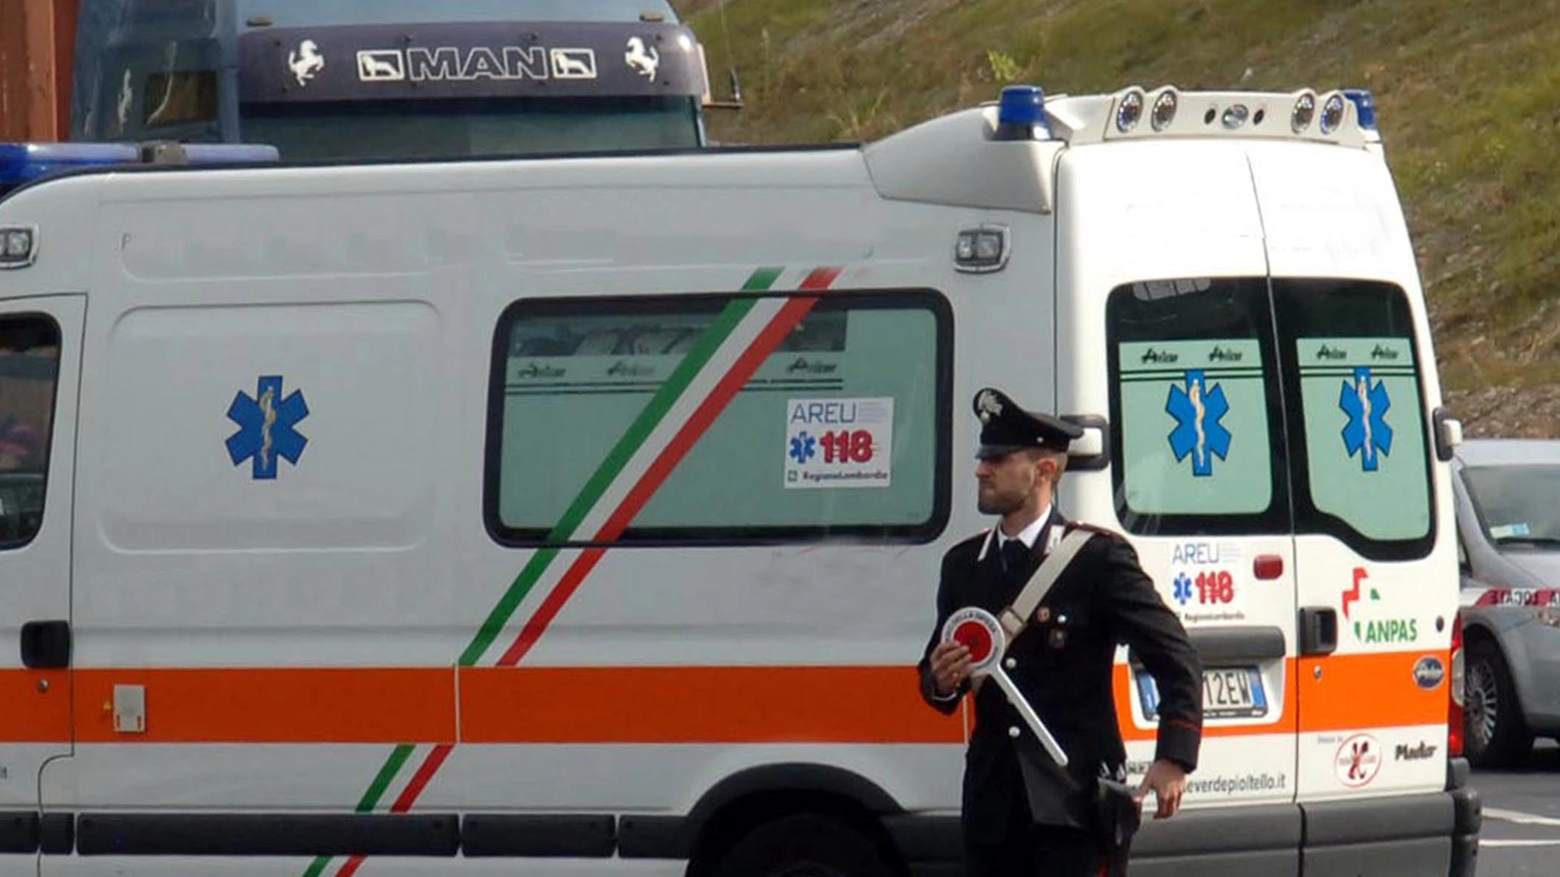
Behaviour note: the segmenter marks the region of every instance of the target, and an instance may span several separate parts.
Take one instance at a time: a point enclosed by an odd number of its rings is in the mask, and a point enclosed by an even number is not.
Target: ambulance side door
[[[0,852],[0,877],[33,877],[37,872],[36,852],[45,834],[55,841],[59,825],[39,812],[39,777],[46,762],[72,752],[70,655],[70,553],[77,388],[85,297],[61,295],[0,301]]]

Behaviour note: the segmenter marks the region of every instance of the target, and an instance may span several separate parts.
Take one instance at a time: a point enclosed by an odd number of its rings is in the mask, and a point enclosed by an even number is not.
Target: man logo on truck
[[[400,82],[406,80],[406,72],[403,58],[399,50],[364,50],[357,53],[359,80],[363,82]]]
[[[596,59],[594,51],[589,49],[576,48],[574,49],[552,49],[550,53],[554,78],[559,80],[570,79],[597,79]]]
[[[547,64],[541,47],[506,46],[497,48],[480,46],[464,50],[451,46],[433,48],[413,47],[406,50],[411,81],[446,81],[473,82],[481,80],[497,81],[544,80],[548,78]],[[400,53],[388,50],[399,58]]]

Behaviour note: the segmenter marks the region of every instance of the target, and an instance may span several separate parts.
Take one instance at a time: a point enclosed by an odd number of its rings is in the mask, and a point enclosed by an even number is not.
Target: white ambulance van
[[[346,166],[108,167],[51,177],[9,192],[0,208],[0,875],[633,875],[874,877],[960,873],[957,807],[970,710],[945,718],[920,702],[914,667],[930,629],[940,555],[989,524],[974,509],[972,395],[987,384],[1086,426],[1060,494],[1065,513],[1127,534],[1205,663],[1206,737],[1183,815],[1147,825],[1135,845],[1134,875],[1472,876],[1480,814],[1460,752],[1458,583],[1448,459],[1461,433],[1444,411],[1414,254],[1366,93],[1210,93],[1161,88],[1049,99],[1030,86],[865,146]],[[1152,757],[1157,695],[1123,648],[1115,679],[1118,715],[1137,772]]]

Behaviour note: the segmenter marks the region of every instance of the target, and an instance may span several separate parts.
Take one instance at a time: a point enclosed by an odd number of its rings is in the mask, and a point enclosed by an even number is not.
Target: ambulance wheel
[[[1525,758],[1531,750],[1534,739],[1525,722],[1507,663],[1496,642],[1480,639],[1469,646],[1467,659],[1465,693],[1465,754],[1473,766],[1483,768],[1509,766]]]
[[[736,842],[721,860],[715,871],[715,877],[893,877],[893,872],[868,837],[837,820],[811,814],[800,814],[780,818],[759,826]]]

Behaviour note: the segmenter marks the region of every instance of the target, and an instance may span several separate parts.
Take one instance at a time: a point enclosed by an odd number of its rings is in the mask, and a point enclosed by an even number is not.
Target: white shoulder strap
[[[1010,643],[1020,634],[1038,606],[1060,575],[1070,564],[1077,553],[1094,534],[1090,530],[1080,527],[1069,532],[1056,548],[1049,553],[1037,568],[1024,588],[1011,605],[1000,613],[999,620]]]

